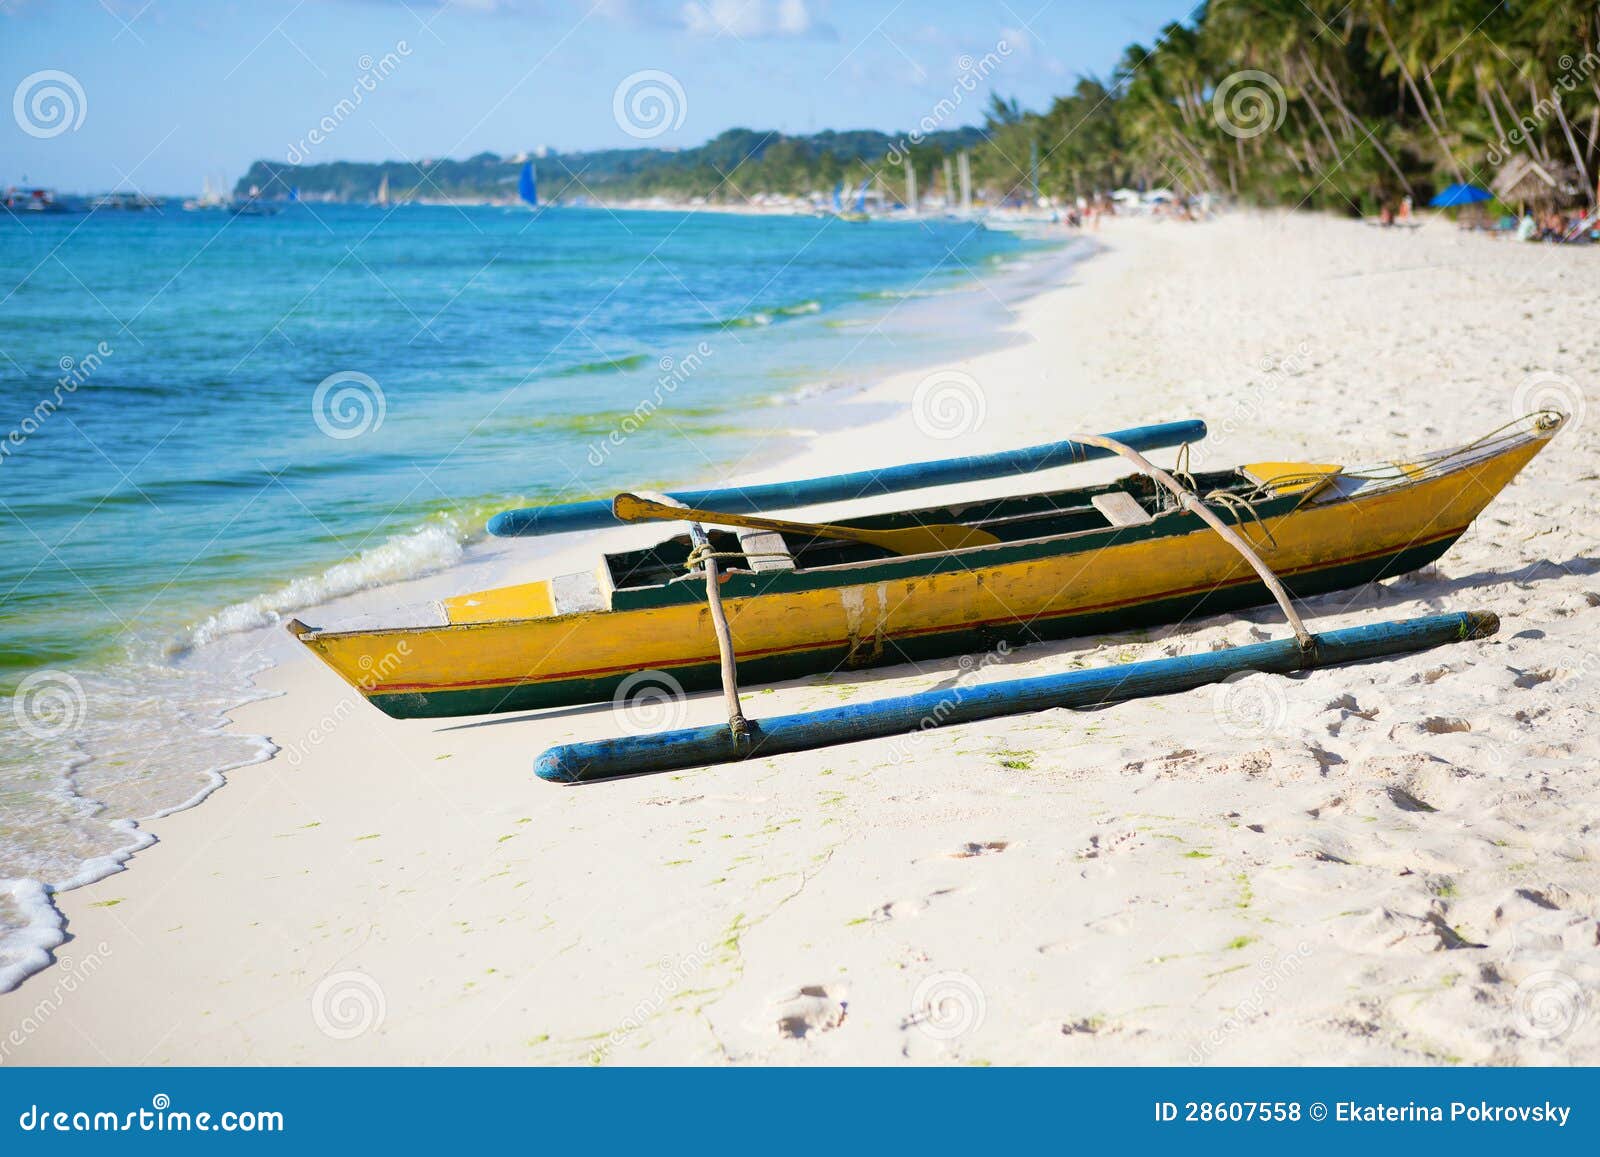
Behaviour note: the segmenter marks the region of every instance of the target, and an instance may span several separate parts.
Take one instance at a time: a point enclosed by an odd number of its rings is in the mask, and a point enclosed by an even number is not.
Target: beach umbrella
[[[1484,189],[1469,184],[1452,184],[1436,195],[1429,203],[1431,207],[1456,207],[1492,200],[1492,194]]]

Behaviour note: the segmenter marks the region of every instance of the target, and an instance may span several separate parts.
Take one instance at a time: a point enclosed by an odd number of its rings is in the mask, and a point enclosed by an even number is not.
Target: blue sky
[[[1133,40],[1148,43],[1166,22],[1187,17],[1190,6],[1170,0],[860,0],[199,0],[0,0],[0,97],[11,96],[10,115],[0,116],[0,186],[27,181],[75,192],[130,187],[163,194],[196,191],[205,174],[235,180],[254,159],[373,160],[515,152],[545,146],[561,149],[695,145],[733,126],[801,133],[826,128],[909,129],[966,76],[989,73],[962,102],[957,121],[977,124],[990,88],[1037,108],[1086,73],[1104,75]],[[618,113],[618,87],[639,73],[637,111]],[[651,92],[667,101],[667,119],[652,122]],[[310,130],[332,122],[324,140],[311,144]]]

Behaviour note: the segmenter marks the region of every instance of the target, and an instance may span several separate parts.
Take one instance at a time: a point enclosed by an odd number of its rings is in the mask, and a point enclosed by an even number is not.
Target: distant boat
[[[381,207],[387,207],[390,203],[390,187],[388,175],[385,173],[381,180],[377,195],[376,204]]]
[[[3,201],[4,208],[15,213],[25,212],[40,213],[64,213],[70,211],[67,205],[60,201],[52,190],[41,188],[19,190],[13,186],[6,191]]]
[[[95,197],[89,204],[89,212],[110,211],[139,211],[152,210],[161,212],[162,202],[157,198],[139,193],[114,192]]]
[[[835,191],[835,213],[839,220],[854,223],[867,222],[870,218],[866,210],[866,197],[871,178],[865,178],[857,190],[854,206],[850,211],[843,211],[841,207],[842,197],[842,183]]]
[[[197,198],[190,199],[183,202],[182,208],[188,212],[226,210],[229,206],[229,201],[212,183],[210,177],[204,177],[201,195]]]
[[[544,207],[540,205],[537,189],[537,180],[535,168],[532,161],[528,161],[524,165],[519,178],[518,191],[520,200],[536,212],[542,212]]]
[[[279,213],[279,207],[261,199],[259,188],[253,185],[245,198],[236,199],[229,206],[234,216],[270,216]]]

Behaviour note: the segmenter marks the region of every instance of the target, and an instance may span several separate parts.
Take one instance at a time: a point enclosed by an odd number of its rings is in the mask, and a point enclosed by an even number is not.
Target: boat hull
[[[1271,596],[1233,548],[1191,514],[1170,514],[1148,524],[1065,540],[1038,540],[915,560],[894,560],[767,576],[737,576],[724,587],[724,601],[744,685],[1010,648],[1036,642],[1153,626],[1265,604]],[[640,685],[641,671],[655,687],[707,690],[720,686],[717,647],[703,591],[674,583],[673,603],[551,616],[542,584],[483,594],[482,621],[395,630],[306,634],[302,639],[381,710],[395,717],[439,717],[539,709],[612,700]],[[1549,439],[1535,437],[1446,473],[1329,501],[1282,500],[1260,521],[1230,510],[1226,516],[1256,547],[1294,595],[1302,597],[1360,586],[1425,566],[1445,553],[1479,513]],[[519,619],[512,609],[520,599],[535,608]]]
[[[881,649],[866,648],[850,638],[808,648],[762,655],[739,649],[738,661],[741,684],[756,685],[840,671],[919,662],[1021,647],[1029,644],[1161,625],[1269,604],[1273,598],[1259,581],[1246,582],[1125,606],[1042,614],[1025,624],[1005,619],[884,639]],[[640,668],[538,682],[372,693],[367,698],[386,713],[397,718],[443,717],[538,709],[611,701]],[[1284,583],[1296,598],[1347,589],[1412,571],[1439,559],[1460,536],[1458,531],[1445,539],[1371,559],[1342,563],[1292,577]],[[712,653],[683,661],[660,660],[646,669],[660,672],[687,693],[720,689],[718,656]],[[659,689],[667,680],[651,681]]]

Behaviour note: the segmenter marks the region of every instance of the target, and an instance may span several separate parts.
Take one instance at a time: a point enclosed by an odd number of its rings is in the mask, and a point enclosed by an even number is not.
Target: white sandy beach
[[[756,447],[741,477],[796,477],[989,450],[1193,415],[1209,422],[1208,468],[1264,458],[1359,464],[1470,440],[1539,405],[1573,411],[1575,419],[1434,569],[1304,605],[1315,628],[1449,610],[1490,609],[1504,620],[1498,637],[1380,664],[1244,682],[1082,714],[1060,711],[700,771],[564,789],[533,778],[533,758],[550,743],[619,733],[609,707],[469,720],[388,720],[278,631],[263,689],[283,693],[234,712],[234,726],[284,748],[191,810],[146,825],[160,842],[103,882],[57,896],[71,934],[53,966],[0,999],[0,1063],[1215,1064],[1600,1064],[1600,746],[1591,700],[1600,684],[1600,403],[1589,375],[1600,359],[1599,253],[1489,241],[1436,223],[1411,235],[1320,217],[1239,215],[1197,226],[1114,220],[1097,236],[1107,249],[1017,310],[1017,343],[944,370],[971,376],[983,421],[956,439],[930,438],[911,402],[932,367],[899,376],[842,405],[897,403],[896,419],[819,438],[800,458],[772,464]],[[1160,632],[1026,648],[980,677],[1017,677],[1281,637],[1279,616],[1266,610]],[[750,690],[746,706],[758,716],[942,687],[963,670],[953,661]],[[513,549],[472,575],[471,585],[576,569],[609,543],[655,535],[649,529],[557,541],[535,570]],[[312,621],[451,590],[450,573],[348,599]],[[1123,472],[1105,463],[1040,479],[1059,486]],[[693,698],[683,721],[715,721],[719,696]]]

